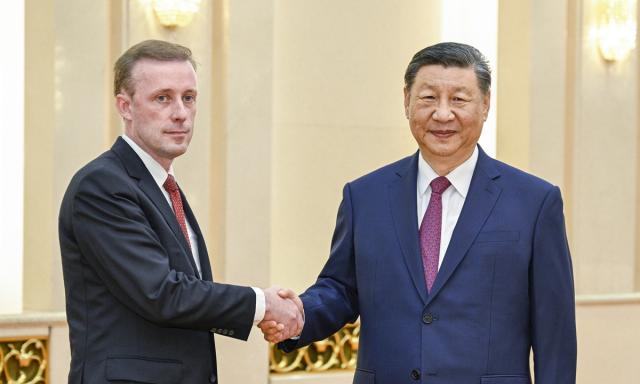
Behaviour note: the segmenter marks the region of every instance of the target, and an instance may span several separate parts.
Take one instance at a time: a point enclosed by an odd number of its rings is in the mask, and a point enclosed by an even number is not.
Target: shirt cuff
[[[300,338],[301,337],[301,333],[297,335],[290,338],[291,340],[298,341]],[[303,324],[303,328],[304,330],[305,318],[304,306],[302,310]]]
[[[262,289],[255,287],[251,287],[254,291],[256,295],[256,302],[254,320],[254,326],[260,322],[264,319],[266,307],[266,302],[265,295]]]

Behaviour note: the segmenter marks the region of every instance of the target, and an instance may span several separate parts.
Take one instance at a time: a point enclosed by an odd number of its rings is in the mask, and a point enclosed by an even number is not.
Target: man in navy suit
[[[575,384],[576,338],[572,267],[565,231],[562,200],[559,189],[543,180],[488,157],[477,144],[490,104],[490,70],[484,56],[472,46],[454,43],[442,43],[422,49],[412,59],[405,73],[404,106],[411,131],[420,148],[418,152],[345,185],[329,258],[316,283],[300,296],[304,305],[305,325],[299,338],[285,340],[280,346],[288,351],[327,337],[360,316],[361,328],[354,384],[440,383],[445,384],[531,384],[529,360],[532,349],[536,384]],[[266,339],[277,342],[287,337],[267,322],[261,324]]]
[[[72,358],[68,383],[218,383],[213,333],[246,340],[253,324],[264,319],[278,323],[277,329],[289,336],[298,334],[303,324],[298,302],[278,297],[278,288],[261,289],[213,282],[209,259],[203,235],[185,196],[176,183],[172,165],[173,159],[185,153],[192,137],[197,103],[197,84],[194,61],[188,48],[163,41],[149,40],[133,46],[120,57],[115,66],[115,104],[124,124],[124,133],[109,150],[78,171],[71,181],[63,200],[58,221]],[[281,291],[292,297],[292,291]]]

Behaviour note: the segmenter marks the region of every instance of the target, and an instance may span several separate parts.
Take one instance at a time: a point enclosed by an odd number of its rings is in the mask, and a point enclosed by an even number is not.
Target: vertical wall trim
[[[523,170],[529,170],[531,158],[530,148],[531,136],[531,61],[531,47],[532,43],[531,28],[532,0],[522,2],[498,1],[498,66],[500,70],[500,76],[497,83],[498,95],[497,133],[496,154],[497,158]]]
[[[0,190],[0,201],[4,202],[0,235],[0,244],[2,244],[2,266],[0,270],[0,291],[5,294],[0,296],[0,313],[12,313],[22,311],[23,285],[23,267],[24,179],[24,121],[25,85],[24,81],[25,33],[25,0],[17,0],[4,3],[3,12],[5,16],[0,27],[0,40],[6,52],[4,57],[8,58],[0,62],[0,79],[4,91],[0,97],[0,108],[3,118],[3,137],[0,143],[0,158],[3,170],[3,178],[6,182]]]
[[[212,32],[212,38],[211,61],[212,65],[211,86],[212,100],[211,104],[212,116],[212,124],[210,140],[210,167],[211,173],[210,177],[211,205],[210,216],[211,230],[208,235],[207,242],[211,248],[209,252],[216,279],[225,280],[226,241],[227,233],[225,223],[227,219],[226,185],[227,153],[227,113],[228,105],[227,101],[228,87],[227,79],[228,71],[227,65],[228,57],[228,10],[229,6],[227,0],[213,1],[211,17],[213,23]]]
[[[123,30],[125,27],[123,20],[126,13],[125,0],[116,0],[109,2],[108,10],[109,14],[108,52],[107,56],[109,60],[106,66],[105,77],[106,86],[105,88],[111,95],[113,84],[113,65],[121,53],[122,47]],[[105,99],[105,115],[108,116],[108,128],[106,131],[105,146],[110,145],[121,132],[121,121],[120,117],[113,106],[113,98],[109,97]]]
[[[565,102],[566,107],[564,140],[565,144],[564,152],[565,156],[564,161],[564,193],[565,217],[568,237],[571,242],[573,226],[572,222],[574,205],[572,197],[574,193],[574,138],[578,116],[579,103],[576,97],[579,78],[577,74],[579,69],[578,59],[580,56],[578,52],[579,48],[579,39],[581,28],[581,11],[578,0],[567,0],[567,45],[565,75],[566,79]]]
[[[640,171],[640,123],[637,122],[636,131],[636,154],[635,158],[636,162],[635,166],[636,172],[636,187],[635,191],[636,195],[636,203],[635,228],[636,232],[635,241],[635,263],[634,286],[634,291],[640,291],[640,202],[640,177],[638,174]],[[636,6],[637,21],[640,21],[640,6]],[[635,88],[637,94],[640,89],[640,77],[638,77],[639,81],[637,82]],[[636,105],[636,115],[638,116],[640,109],[640,101]],[[633,51],[633,53],[637,58],[640,57],[638,48]],[[640,46],[640,41],[638,41],[638,34],[636,34],[636,47]],[[637,67],[640,71],[640,59],[636,59]],[[640,122],[640,117],[635,119]],[[635,99],[640,100],[640,96]]]

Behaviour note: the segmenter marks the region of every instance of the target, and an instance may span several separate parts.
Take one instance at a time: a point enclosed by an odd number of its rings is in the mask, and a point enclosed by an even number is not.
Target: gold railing
[[[47,353],[47,338],[40,337],[28,338],[21,337],[19,338],[4,338],[0,339],[0,384],[28,384],[47,383],[47,366],[48,362]]]
[[[348,325],[327,339],[321,341],[315,342],[308,346],[289,353],[284,353],[277,349],[276,345],[271,345],[269,357],[270,363],[270,371],[273,373],[283,373],[295,371],[320,372],[337,369],[348,370],[354,370],[356,365],[359,340],[360,326],[358,323]]]

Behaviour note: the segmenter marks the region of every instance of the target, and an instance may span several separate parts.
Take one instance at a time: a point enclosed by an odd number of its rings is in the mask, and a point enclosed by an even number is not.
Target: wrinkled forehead
[[[190,62],[185,60],[163,61],[144,59],[137,62],[132,69],[131,76],[134,89],[138,89],[141,87],[163,89],[197,89],[197,77],[194,69]]]
[[[167,60],[141,59],[134,64],[131,71],[132,77],[145,76],[152,74],[168,74],[177,71],[191,73],[195,74],[195,70],[189,61],[185,60]]]
[[[436,65],[425,65],[420,68],[417,73],[412,88],[415,89],[443,89],[456,91],[481,92],[477,75],[472,67],[468,67],[446,66],[438,64]]]

